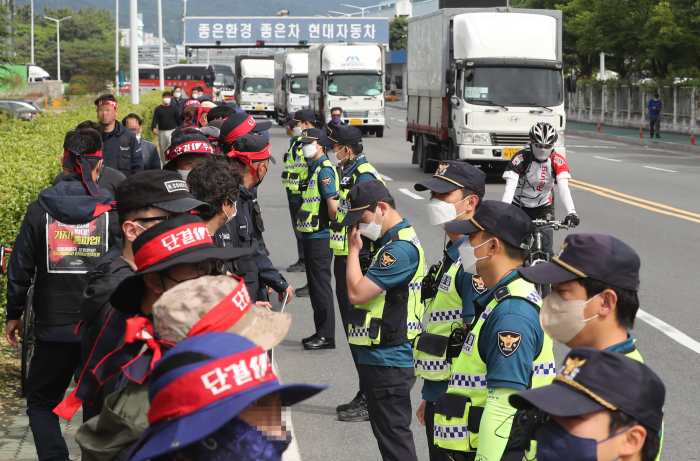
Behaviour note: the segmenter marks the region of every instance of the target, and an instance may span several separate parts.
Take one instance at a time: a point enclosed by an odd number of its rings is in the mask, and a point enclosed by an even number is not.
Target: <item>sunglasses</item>
[[[534,147],[536,147],[542,149],[548,149],[553,147],[553,145],[552,143],[548,144],[537,143],[533,143]]]
[[[228,262],[223,260],[205,260],[197,263],[197,276],[180,280],[175,279],[166,273],[164,272],[159,274],[162,276],[169,279],[178,284],[205,276],[214,275],[221,275],[226,273],[227,266]]]
[[[150,222],[157,221],[163,221],[175,218],[179,216],[178,214],[172,214],[174,215],[164,216],[151,217],[143,218],[136,218],[132,220],[134,221]]]

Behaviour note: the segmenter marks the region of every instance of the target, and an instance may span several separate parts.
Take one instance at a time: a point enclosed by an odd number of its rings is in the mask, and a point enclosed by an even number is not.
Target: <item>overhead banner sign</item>
[[[258,41],[264,41],[266,46],[282,46],[299,45],[301,41],[306,41],[308,45],[344,42],[373,42],[389,45],[389,18],[317,17],[185,17],[185,46],[256,46]]]

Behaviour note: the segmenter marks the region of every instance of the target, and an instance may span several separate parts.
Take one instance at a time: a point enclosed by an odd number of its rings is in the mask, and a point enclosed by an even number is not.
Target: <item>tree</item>
[[[11,43],[14,33],[11,28],[11,21],[7,18],[11,17],[11,14],[6,3],[0,3],[0,65],[10,63],[14,61],[12,57]]]
[[[391,51],[403,50],[407,50],[407,39],[408,35],[407,26],[407,19],[404,17],[397,17],[389,23],[389,47]]]

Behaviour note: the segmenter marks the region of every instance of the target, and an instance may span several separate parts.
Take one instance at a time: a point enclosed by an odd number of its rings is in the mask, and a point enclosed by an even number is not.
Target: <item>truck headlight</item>
[[[557,141],[553,144],[556,146],[563,146],[565,145],[565,141],[564,132],[563,131],[558,133],[558,136],[559,134]]]
[[[482,144],[486,144],[490,145],[491,144],[491,140],[490,133],[474,133],[474,143]]]
[[[378,110],[372,110],[368,111],[368,116],[369,118],[376,117],[384,117],[384,110],[382,109]]]
[[[473,143],[474,141],[474,133],[466,133],[466,132],[462,134],[462,142],[465,143]]]

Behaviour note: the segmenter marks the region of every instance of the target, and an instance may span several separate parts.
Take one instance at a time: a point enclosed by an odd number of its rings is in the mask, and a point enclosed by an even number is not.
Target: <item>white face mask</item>
[[[543,162],[547,160],[552,153],[554,149],[553,147],[548,149],[543,149],[532,146],[532,150],[535,157],[538,161]]]
[[[295,126],[294,128],[293,126],[293,131],[296,136],[297,136],[301,135],[303,130],[302,129],[301,127]]]
[[[135,135],[136,139],[140,141],[141,139],[141,134],[137,134]]]
[[[457,214],[456,205],[466,200],[469,196],[454,204],[442,201],[435,198],[431,199],[427,206],[430,225],[441,225],[443,228],[445,223],[453,221],[459,216],[463,215],[467,211]]]
[[[226,216],[227,218],[226,223],[228,223],[236,216],[237,212],[237,210],[230,216],[226,213],[225,209],[222,208],[222,210]]]
[[[582,300],[565,301],[555,290],[545,298],[540,311],[540,322],[543,329],[553,340],[561,344],[565,344],[572,340],[585,326],[587,322],[600,316],[598,314],[588,319],[584,318],[584,309],[588,303],[601,294],[599,293],[586,301]]]
[[[318,151],[320,147],[320,146],[313,144],[304,144],[302,147],[302,151],[304,158],[305,158],[309,159],[314,157]]]
[[[171,101],[171,98],[163,98],[163,102],[165,105],[169,105]]]
[[[330,151],[328,156],[331,163],[334,167],[339,165],[341,162],[347,158],[347,153],[346,156],[340,159],[338,159],[337,155],[339,155],[342,151],[346,149],[347,148],[344,148],[337,152],[338,153]]]
[[[179,99],[180,98],[182,94],[180,92],[177,92],[173,93],[173,96],[177,99]]]
[[[185,180],[186,182],[189,173],[190,173],[191,170],[183,170],[177,169],[177,172],[182,176],[183,180]]]
[[[471,243],[467,238],[460,246],[458,250],[460,255],[463,270],[468,273],[474,274],[478,274],[476,266],[477,261],[485,259],[491,256],[487,256],[480,258],[476,258],[474,250],[488,243],[494,239],[490,239],[476,247],[472,247]]]
[[[384,219],[384,215],[382,218],[382,222],[378,224],[373,221],[376,219],[376,210],[372,222],[367,224],[363,223],[359,223],[359,229],[362,235],[373,241],[375,241],[381,237],[382,226]]]

